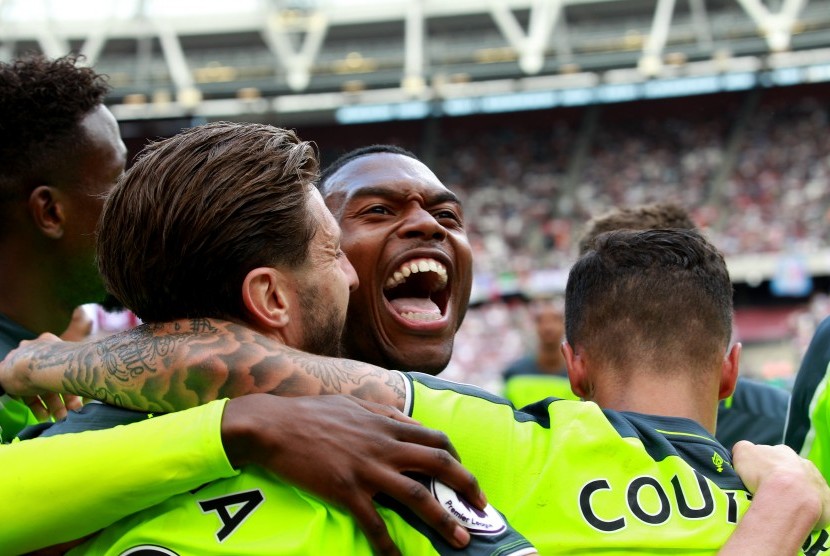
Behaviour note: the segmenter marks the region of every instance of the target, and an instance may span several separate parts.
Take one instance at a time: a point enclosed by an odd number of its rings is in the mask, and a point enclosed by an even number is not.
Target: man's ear
[[[243,302],[255,325],[269,329],[282,328],[289,324],[289,300],[287,294],[289,285],[285,275],[276,269],[268,267],[259,267],[250,271],[243,280],[242,293]]]
[[[29,196],[28,205],[34,222],[38,229],[47,237],[51,239],[60,239],[64,234],[66,215],[61,192],[54,187],[42,185],[34,189]]]
[[[585,359],[581,353],[577,353],[566,340],[561,345],[561,350],[565,360],[572,392],[576,395],[583,399],[591,399],[593,393],[593,389],[587,372]]]
[[[719,399],[725,399],[732,395],[734,390],[739,373],[739,362],[743,344],[735,343],[724,357],[722,364],[720,385],[719,392]]]

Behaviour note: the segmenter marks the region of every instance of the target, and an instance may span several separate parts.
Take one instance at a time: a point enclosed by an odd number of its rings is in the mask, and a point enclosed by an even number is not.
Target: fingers
[[[48,419],[50,415],[43,402],[40,397],[36,396],[32,397],[27,397],[22,400],[29,408],[38,420],[42,422]]]
[[[391,423],[394,437],[400,442],[390,453],[402,472],[410,471],[433,477],[448,485],[476,507],[482,510],[487,504],[486,498],[473,474],[461,465],[459,455],[445,433],[418,425],[402,422]],[[398,412],[393,408],[373,404],[380,415],[386,415],[387,410]]]
[[[401,474],[389,474],[387,478],[384,493],[398,502],[412,510],[427,526],[436,531],[449,543],[456,548],[463,548],[469,543],[470,535],[466,528],[459,524],[447,511],[426,485],[429,484],[430,478],[423,476],[416,478]]]
[[[47,410],[48,414],[56,419],[60,419],[66,417],[67,411],[63,400],[59,394],[53,393],[49,393],[45,394],[42,394],[41,397]]]
[[[86,314],[82,307],[77,307],[72,314],[71,320],[66,330],[61,334],[61,338],[68,341],[81,341],[89,336],[93,327],[93,322]]]
[[[740,440],[734,444],[732,451],[733,465],[738,466],[746,459],[751,459],[752,450],[757,446],[748,440]]]
[[[63,401],[66,409],[69,410],[80,410],[84,404],[83,399],[79,396],[68,394],[62,394]]]
[[[402,472],[413,472],[436,478],[450,487],[472,504],[479,509],[484,509],[488,503],[474,475],[461,464],[454,453],[439,447],[431,447],[429,440],[439,445],[444,445],[445,435],[419,426],[419,438],[414,439],[410,438],[402,439],[400,443],[391,451],[390,462]],[[419,494],[420,490],[413,485],[410,478],[404,484],[410,487],[411,491],[407,494],[398,488],[396,499],[405,502],[398,497],[415,498],[414,494]],[[427,433],[437,433],[443,440],[432,435],[422,436],[423,431]],[[389,492],[388,488],[381,488],[383,492]]]
[[[356,403],[373,413],[387,417],[403,423],[419,425],[418,421],[408,416],[404,415],[401,411],[394,407],[373,402],[350,396],[343,396],[344,398],[353,400]]]
[[[396,433],[399,440],[431,447],[448,452],[457,460],[461,461],[460,456],[451,442],[449,438],[444,432],[428,428],[419,425],[412,426],[401,424],[398,428]]]
[[[66,417],[68,410],[73,410],[80,409],[83,404],[81,399],[78,396],[66,395],[64,399],[60,394],[54,393],[46,393],[39,396],[35,396],[23,398],[23,402],[27,405],[35,416],[40,421],[45,421],[51,418],[60,419]]]
[[[400,552],[389,534],[385,523],[378,513],[374,505],[370,499],[359,496],[349,498],[348,511],[352,514],[361,530],[364,532],[375,553],[384,556],[400,556]]]

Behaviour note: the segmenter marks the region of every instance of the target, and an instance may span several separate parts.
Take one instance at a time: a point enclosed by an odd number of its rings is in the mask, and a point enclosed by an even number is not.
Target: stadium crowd
[[[595,129],[589,130],[583,155],[574,154],[580,135],[579,118],[564,110],[565,118],[537,115],[535,121],[472,128],[447,126],[437,158],[437,171],[452,188],[463,195],[477,275],[482,282],[495,283],[507,273],[520,278],[537,269],[567,269],[576,257],[576,242],[587,219],[613,208],[669,200],[686,208],[697,225],[726,256],[762,254],[816,254],[830,241],[830,139],[824,131],[830,123],[830,103],[822,87],[795,95],[780,96],[780,91],[768,91],[739,118],[746,99],[726,95],[701,100],[697,110],[694,102],[679,102],[670,106],[657,102],[632,108],[602,107]],[[500,368],[532,348],[533,340],[524,304],[491,296],[487,306],[472,309],[460,337],[464,339],[447,372],[455,378],[490,387],[498,381]],[[817,323],[828,314],[819,299],[794,317],[791,329],[796,357],[802,356]],[[499,350],[492,348],[494,338],[501,338]]]
[[[745,118],[737,118],[743,105],[727,95],[717,96],[718,112],[709,106],[703,112],[685,109],[695,101],[678,102],[673,109],[651,114],[648,103],[635,108],[603,107],[594,131],[588,133],[586,152],[581,156],[572,155],[581,133],[572,120],[558,121],[556,112],[537,116],[538,122],[525,129],[509,123],[471,132],[463,126],[442,135],[436,169],[446,182],[464,194],[465,209],[472,217],[471,236],[476,248],[477,271],[492,272],[568,266],[575,256],[575,242],[584,221],[611,208],[671,200],[690,210],[694,220],[726,255],[791,251],[814,252],[827,244],[830,195],[825,185],[830,171],[830,138],[823,132],[830,121],[830,103],[825,95],[779,99],[769,91]],[[628,110],[634,114],[624,118],[618,112]],[[541,129],[539,121],[549,123]]]

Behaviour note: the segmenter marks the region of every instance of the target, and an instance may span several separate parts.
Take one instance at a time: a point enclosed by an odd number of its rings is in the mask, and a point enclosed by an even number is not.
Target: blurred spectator
[[[534,351],[512,362],[503,372],[504,388],[504,396],[518,408],[551,396],[567,399],[579,399],[572,393],[561,345],[564,340],[565,325],[564,320],[564,306],[562,300],[543,300],[533,304],[530,311],[536,334],[536,343]]]

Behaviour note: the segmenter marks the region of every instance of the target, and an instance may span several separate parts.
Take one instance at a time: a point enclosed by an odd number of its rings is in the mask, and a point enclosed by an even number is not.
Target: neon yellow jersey
[[[256,466],[249,466],[238,477],[214,482],[193,492],[174,497],[152,509],[127,518],[105,530],[97,537],[68,553],[73,556],[87,555],[196,556],[227,554],[236,556],[327,555],[372,555],[371,547],[350,516],[303,491],[283,483]],[[423,534],[408,525],[406,520],[390,509],[381,507],[380,511],[392,537],[404,555],[428,555],[456,553],[423,526]],[[486,537],[474,535],[467,554],[497,556],[527,554],[531,550],[528,542],[512,531],[493,544]]]
[[[548,397],[554,397],[563,399],[576,400],[580,399],[571,391],[570,381],[567,376],[539,374],[521,374],[512,376],[505,381],[504,390],[504,397],[513,403],[515,407],[520,408]]]
[[[187,493],[180,489],[170,494],[178,494],[114,524],[69,553],[75,555],[111,555],[154,556],[158,555],[201,556],[216,554],[245,555],[373,554],[370,545],[351,516],[305,492],[286,484],[257,466],[250,466],[234,477],[205,484]],[[495,509],[490,508],[485,512],[473,508],[449,488],[431,478],[422,477],[421,481],[448,511],[471,532],[471,541],[465,553],[476,556],[520,556],[533,550],[530,543],[513,529]],[[456,554],[454,550],[411,511],[394,500],[379,495],[375,498],[384,506],[379,509],[396,544],[408,555]],[[71,412],[67,420],[57,424],[44,434],[57,432],[59,438],[74,436],[69,432],[133,421],[142,414],[102,404],[92,404],[82,412]],[[115,487],[108,503],[116,505],[124,492]],[[147,468],[153,472],[165,463],[150,460]],[[136,425],[110,429],[114,435]],[[171,416],[151,418],[151,424]],[[330,480],[322,475],[320,481]]]
[[[210,481],[237,474],[228,461],[223,448],[220,433],[225,400],[114,429],[35,439],[0,446],[0,465],[4,476],[3,493],[7,503],[0,505],[0,546],[2,554],[20,554],[50,544],[55,544],[88,535],[128,515]]]
[[[454,383],[412,372],[408,413],[426,426],[446,431],[467,467],[477,478],[488,499],[543,555],[570,554],[628,555],[633,554],[714,554],[723,545],[748,507],[751,497],[732,468],[730,454],[697,422],[685,419],[603,410],[591,402],[547,399],[518,411],[506,400],[473,387]],[[814,534],[815,543],[826,543],[826,533]]]

